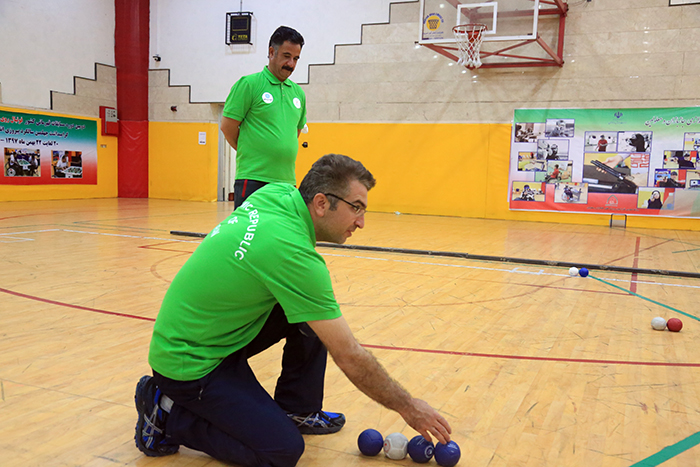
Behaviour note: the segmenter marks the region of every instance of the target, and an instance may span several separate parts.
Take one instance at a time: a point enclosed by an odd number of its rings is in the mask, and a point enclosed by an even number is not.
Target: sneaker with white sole
[[[335,433],[341,430],[346,421],[344,414],[330,412],[321,411],[307,414],[293,413],[287,413],[288,417],[295,423],[302,434],[326,434]]]
[[[143,376],[137,384],[135,394],[135,403],[138,414],[138,419],[135,430],[135,440],[137,448],[148,457],[159,457],[174,454],[179,451],[179,445],[168,444],[165,439],[165,430],[167,413],[159,405],[162,393],[154,383],[151,376]]]

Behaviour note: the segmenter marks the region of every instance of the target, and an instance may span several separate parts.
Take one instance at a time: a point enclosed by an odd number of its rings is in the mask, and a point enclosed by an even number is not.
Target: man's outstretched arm
[[[343,316],[332,320],[311,321],[307,322],[324,344],[336,363],[354,385],[369,397],[386,407],[399,413],[407,423],[431,442],[431,434],[435,436],[440,443],[446,444],[450,439],[451,427],[445,419],[425,401],[413,398],[398,382],[391,378],[376,358],[359,344],[352,333]]]

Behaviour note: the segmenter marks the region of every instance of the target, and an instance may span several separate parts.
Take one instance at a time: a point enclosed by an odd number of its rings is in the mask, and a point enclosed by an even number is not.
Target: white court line
[[[571,277],[567,274],[548,273],[541,269],[538,272],[522,270],[518,267],[514,267],[509,269],[503,268],[494,268],[453,264],[439,263],[392,259],[352,255],[322,253],[323,256],[332,256],[396,262],[403,263],[427,265],[482,270],[503,272],[516,274],[541,275],[555,277]],[[164,241],[171,242],[194,243],[201,243],[202,240],[190,240],[168,239],[163,238],[116,234],[105,233],[90,231],[83,231],[64,229],[50,229],[36,231],[18,232],[10,234],[0,234],[0,236],[7,236],[15,234],[38,233],[44,232],[59,231],[97,235]],[[642,281],[630,281],[625,279],[611,278],[600,278],[608,281],[617,282],[634,282],[638,284],[700,289],[700,286]],[[1,243],[15,243],[13,242],[0,242]],[[34,239],[24,239],[28,241]]]
[[[572,277],[567,274],[548,273],[541,269],[538,272],[522,270],[518,267],[508,269],[504,268],[495,268],[465,265],[441,263],[427,262],[404,260],[380,258],[351,255],[324,253],[320,253],[324,256],[332,256],[364,259],[390,261],[394,262],[427,265],[449,267],[471,269],[493,271],[503,272],[517,274],[521,274],[540,275],[556,277]],[[700,286],[642,281],[631,281],[626,279],[610,278],[605,278],[604,280],[615,282],[623,282],[627,283],[634,282],[638,284],[655,285],[673,287],[700,289]]]
[[[197,243],[201,243],[201,240],[190,240],[168,239],[153,237],[137,236],[133,235],[115,234],[98,232],[90,231],[83,231],[64,229],[59,229],[66,232],[75,233],[81,233],[86,234],[107,236],[127,238],[145,239],[152,240],[158,240],[172,242]]]
[[[196,243],[201,243],[201,240],[189,240],[169,239],[154,237],[150,237],[130,235],[116,234],[88,231],[84,231],[65,229],[48,229],[44,230],[6,233],[0,233],[0,236],[6,236],[10,239],[12,235],[39,233],[60,231],[74,233],[79,233],[95,235],[109,236],[140,239],[157,240],[171,242]],[[35,239],[23,239],[21,240],[32,241]],[[0,243],[2,243],[1,239]]]
[[[32,238],[19,237],[15,237],[15,235],[22,234],[27,234],[47,232],[54,231],[58,231],[61,229],[47,229],[49,230],[29,231],[22,232],[0,233],[1,240],[0,238],[0,243],[17,243],[21,242],[36,241]],[[12,239],[15,241],[4,241],[4,239]]]
[[[3,239],[0,239],[0,243],[15,243],[33,241],[35,240],[31,238],[16,237],[4,236]],[[8,241],[4,240],[6,239],[10,239]]]
[[[38,233],[55,231],[59,231],[62,229],[45,229],[47,230],[30,231],[16,232],[0,233],[0,236],[8,236],[22,234],[27,234]]]

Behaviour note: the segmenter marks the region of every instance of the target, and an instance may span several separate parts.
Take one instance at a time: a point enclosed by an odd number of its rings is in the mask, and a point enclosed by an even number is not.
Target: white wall
[[[390,0],[243,0],[243,11],[254,12],[253,47],[242,45],[230,47],[225,44],[225,28],[226,12],[240,11],[240,0],[208,0],[204,2],[189,0],[151,0],[151,56],[158,54],[163,58],[159,63],[151,59],[150,66],[157,69],[170,68],[170,85],[191,85],[191,98],[193,102],[224,102],[231,87],[241,76],[260,71],[267,63],[267,48],[270,36],[280,24],[295,28],[304,36],[305,42],[300,61],[291,79],[299,83],[308,83],[308,64],[332,63],[334,58],[334,44],[360,43],[363,23],[382,23],[388,21]]]
[[[293,81],[305,84],[308,80],[308,64],[333,63],[334,44],[360,43],[363,23],[383,23],[388,21],[390,0],[243,0],[243,10],[254,12],[254,45],[229,47],[225,43],[225,13],[240,10],[240,0],[151,0],[151,55],[160,54],[162,62],[151,60],[149,66],[154,69],[170,69],[170,85],[190,85],[192,102],[223,102],[234,82],[243,75],[260,71],[267,62],[267,45],[271,34],[280,24],[293,27],[301,32],[306,42],[298,67],[292,76]],[[74,93],[73,76],[95,79],[95,62],[114,66],[114,0],[0,0],[0,83],[2,104],[49,109],[51,91]]]
[[[700,104],[700,4],[670,7],[667,0],[569,0],[565,31],[563,67],[483,68],[468,73],[454,62],[424,47],[416,48],[413,42],[417,35],[420,15],[418,3],[403,3],[392,6],[391,24],[365,26],[362,45],[338,47],[335,66],[312,67],[310,84],[303,86],[307,97],[307,110],[310,122],[382,122],[507,123],[512,121],[514,108],[613,108],[690,107]],[[540,34],[544,27],[541,20]]]
[[[95,62],[114,66],[114,0],[0,0],[0,80],[3,104],[50,109],[50,90],[73,93],[73,76],[95,78]]]

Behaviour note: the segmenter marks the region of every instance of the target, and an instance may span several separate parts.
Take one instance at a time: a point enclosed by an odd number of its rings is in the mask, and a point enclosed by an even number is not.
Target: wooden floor
[[[473,467],[528,466],[630,466],[662,451],[645,465],[680,467],[700,466],[698,438],[682,441],[700,431],[700,279],[593,271],[590,278],[569,277],[564,268],[322,248],[343,312],[358,338],[414,396],[427,400],[448,418],[463,454],[459,465]],[[183,448],[178,455],[157,459],[145,458],[134,446],[133,390],[139,377],[149,372],[146,357],[154,318],[171,279],[200,241],[168,235],[170,230],[206,232],[230,213],[232,205],[150,200],[110,199],[0,203],[0,464],[4,466],[221,466],[208,456]],[[368,213],[365,229],[352,237],[354,244],[464,252],[477,254],[700,272],[700,233]],[[361,457],[355,441],[365,428],[416,435],[398,415],[379,406],[354,388],[332,362],[328,364],[325,409],[345,412],[349,422],[339,434],[309,438],[300,466],[397,466],[413,462]],[[279,367],[279,345],[254,359],[253,366],[265,387],[272,390]],[[657,316],[682,318],[685,328],[679,333],[652,331],[649,320]]]

